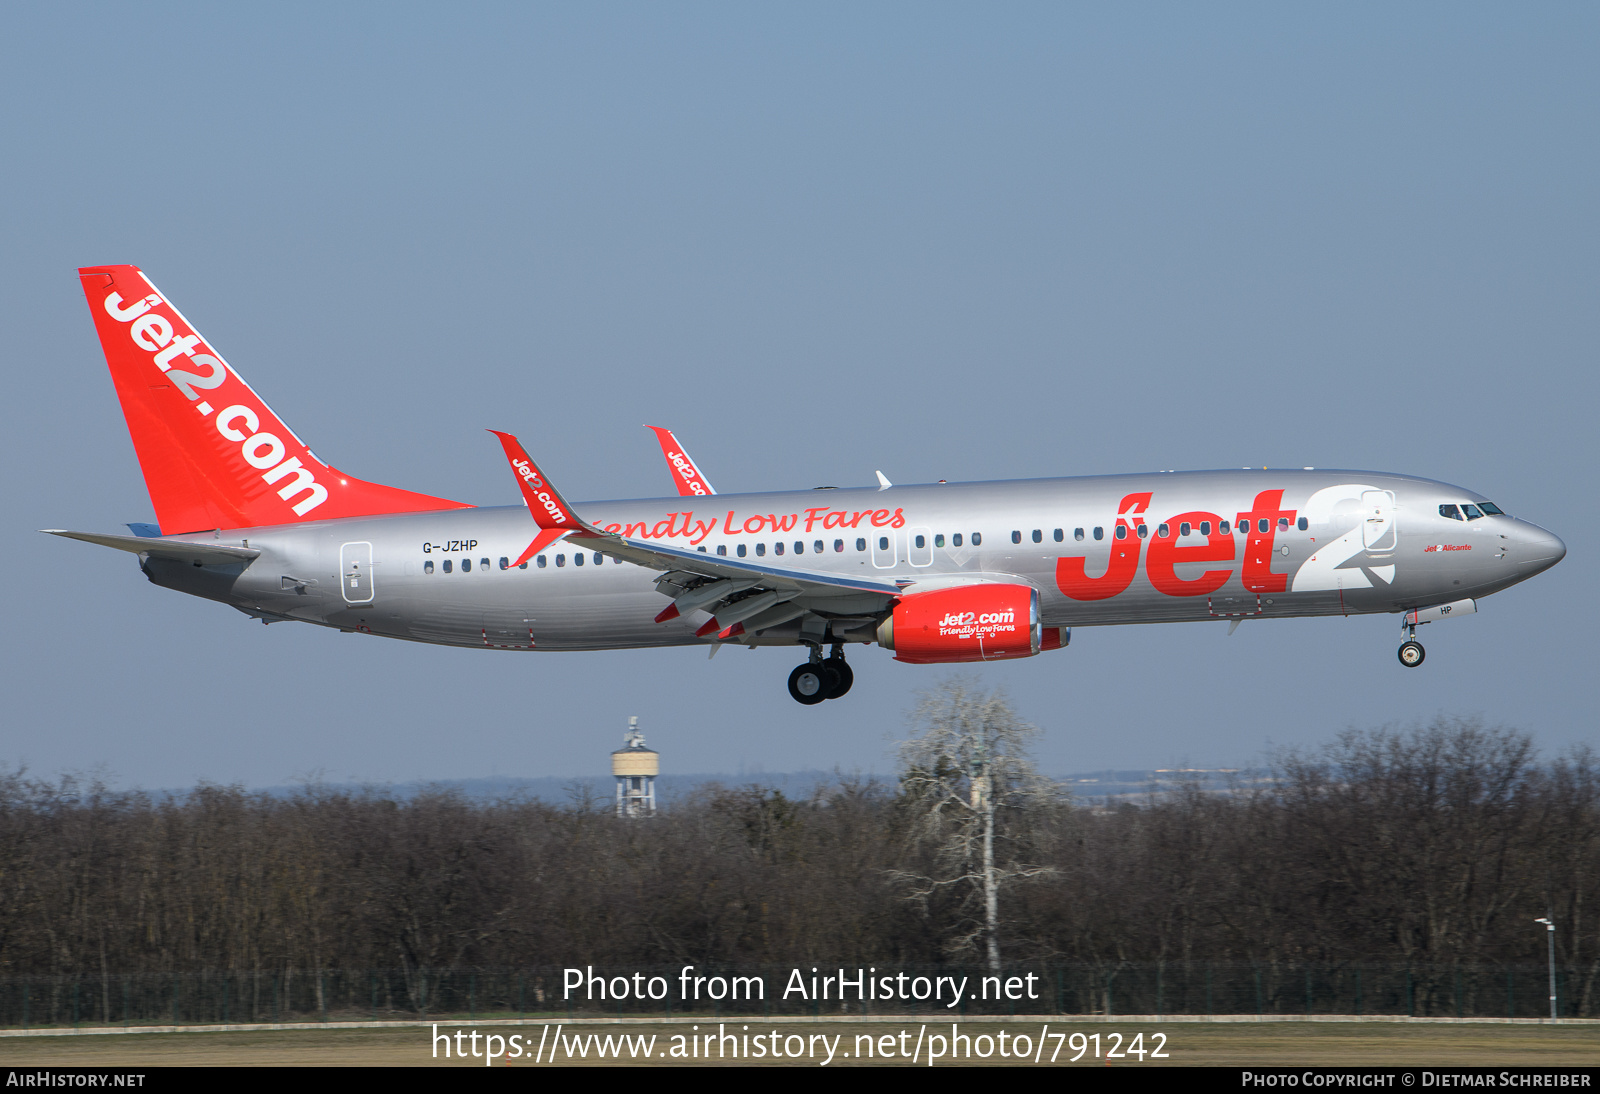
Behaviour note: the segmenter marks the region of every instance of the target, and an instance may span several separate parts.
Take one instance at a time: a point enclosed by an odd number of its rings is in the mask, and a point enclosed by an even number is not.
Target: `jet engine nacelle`
[[[1054,643],[1047,643],[1039,621],[1038,592],[1032,586],[1017,584],[982,584],[941,589],[904,596],[877,630],[878,643],[894,651],[898,661],[922,664],[976,662],[1033,656],[1045,648],[1059,648],[1059,631],[1052,627]]]

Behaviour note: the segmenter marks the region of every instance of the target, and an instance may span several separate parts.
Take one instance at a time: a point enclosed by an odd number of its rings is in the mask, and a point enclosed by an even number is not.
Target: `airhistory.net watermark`
[[[638,973],[608,977],[594,972],[593,967],[563,969],[563,1000],[663,1002],[671,995],[676,1003],[777,1000],[811,1002],[937,1002],[952,1010],[967,1001],[1013,1002],[1038,999],[1042,976],[1031,972],[1020,975],[969,976],[880,973],[875,967],[829,970],[813,967],[808,975],[800,968],[791,969],[780,989],[769,990],[765,975],[697,974],[695,965],[684,965],[676,979],[676,994],[668,977]]]

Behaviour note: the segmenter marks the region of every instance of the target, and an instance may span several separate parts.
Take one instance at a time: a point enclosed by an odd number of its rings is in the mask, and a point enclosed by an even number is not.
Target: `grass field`
[[[1047,1064],[1056,1045],[1055,1032],[1099,1034],[1102,1054],[1118,1032],[1126,1045],[1139,1033],[1148,1049],[1156,1032],[1166,1033],[1167,1060],[1094,1057],[1092,1046],[1075,1066],[1235,1065],[1240,1066],[1600,1066],[1600,1025],[1578,1025],[1337,1022],[1142,1023],[1054,1022],[1040,1061]],[[0,1037],[0,1066],[51,1066],[137,1067],[171,1065],[485,1066],[482,1059],[434,1058],[429,1027],[314,1029]],[[869,1064],[911,1066],[910,1059],[856,1056],[857,1035],[896,1038],[904,1028],[908,1052],[923,1025],[922,1020],[790,1022],[724,1020],[728,1033],[779,1034],[779,1044],[796,1045],[795,1036],[816,1047],[817,1056],[777,1061],[792,1066],[819,1066],[827,1054],[812,1036],[839,1037],[830,1067]],[[656,1037],[648,1064],[670,1065],[681,1061],[668,1057],[675,1036],[694,1036],[693,1027],[682,1023],[627,1022],[567,1025],[564,1035]],[[1024,1034],[1037,1047],[1043,1020],[961,1022],[960,1032],[971,1037]],[[480,1020],[475,1023],[441,1023],[441,1031],[476,1030],[539,1040],[543,1026],[502,1026]],[[629,1058],[597,1060],[592,1043],[587,1058],[569,1060],[575,1066],[646,1064]],[[681,1063],[774,1064],[773,1058],[719,1059],[714,1054]],[[1032,1065],[1034,1060],[1000,1059],[997,1052],[988,1059],[969,1062],[1006,1066]],[[539,1067],[526,1058],[496,1061],[496,1066]],[[927,1034],[950,1034],[948,1023],[927,1026]],[[1066,1064],[1075,1051],[1064,1043],[1056,1062]],[[701,1021],[698,1033],[717,1030],[716,1020]],[[928,1066],[925,1048],[915,1066]]]

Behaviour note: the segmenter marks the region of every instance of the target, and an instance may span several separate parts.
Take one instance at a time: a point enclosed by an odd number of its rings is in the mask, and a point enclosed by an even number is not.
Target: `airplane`
[[[1551,568],[1567,550],[1559,537],[1465,488],[1416,477],[1368,471],[1258,468],[895,486],[879,471],[877,487],[718,495],[669,431],[656,429],[679,490],[678,497],[569,503],[513,434],[495,431],[522,495],[521,506],[477,506],[359,480],[320,461],[136,266],[82,267],[79,274],[159,523],[129,525],[130,535],[44,530],[134,554],[151,583],[226,604],[266,623],[298,620],[354,633],[481,649],[538,652],[698,645],[801,646],[808,656],[787,678],[790,696],[808,706],[845,695],[854,683],[845,646],[875,643],[910,664],[968,663],[1029,657],[1067,647],[1074,627],[1188,621],[1242,623],[1284,618],[1381,613],[1400,615],[1402,666],[1423,664],[1418,626],[1476,612],[1479,600]]]

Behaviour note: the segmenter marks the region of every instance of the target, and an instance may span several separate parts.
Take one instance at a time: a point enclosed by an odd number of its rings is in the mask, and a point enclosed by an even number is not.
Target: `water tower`
[[[638,730],[638,717],[629,717],[629,728],[625,735],[625,746],[611,753],[613,773],[616,779],[616,811],[618,816],[636,817],[654,814],[656,807],[654,781],[659,772],[659,753],[646,747],[643,734]]]

